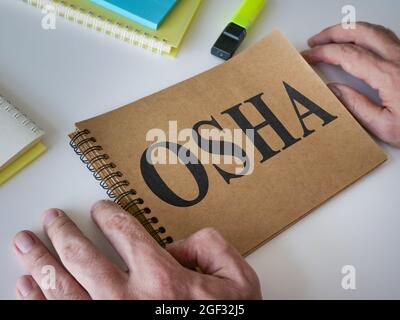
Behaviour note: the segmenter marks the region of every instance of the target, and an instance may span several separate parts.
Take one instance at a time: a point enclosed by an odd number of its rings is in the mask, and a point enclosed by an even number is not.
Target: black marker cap
[[[211,54],[212,54],[224,60],[228,60],[232,57],[243,41],[246,35],[246,29],[232,22],[228,24],[228,25],[218,39],[214,45],[211,50]]]

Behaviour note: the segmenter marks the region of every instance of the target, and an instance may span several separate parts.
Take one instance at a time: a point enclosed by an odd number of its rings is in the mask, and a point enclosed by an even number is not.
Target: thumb
[[[363,95],[358,91],[346,85],[334,83],[327,85],[331,90],[344,105],[361,124],[372,133],[381,139],[385,128],[386,123],[385,108],[378,105],[373,102],[367,97]]]
[[[168,252],[180,263],[184,266],[190,268],[194,268],[199,267],[203,273],[216,276],[222,278],[233,279],[237,278],[238,274],[242,274],[248,270],[249,276],[253,276],[251,267],[247,263],[235,249],[221,236],[219,232],[210,228],[199,231],[188,238],[169,245],[167,247]]]

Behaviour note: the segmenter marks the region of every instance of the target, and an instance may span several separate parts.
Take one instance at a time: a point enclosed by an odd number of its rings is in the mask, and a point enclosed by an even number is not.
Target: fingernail
[[[21,232],[15,237],[14,241],[15,245],[19,251],[23,253],[27,253],[33,248],[34,244],[34,239],[26,232]]]
[[[96,211],[96,210],[101,208],[110,203],[112,203],[111,201],[107,200],[101,200],[97,201],[93,206],[92,205],[91,212]]]
[[[33,288],[32,282],[26,277],[21,277],[23,278],[19,278],[17,282],[17,289],[22,296],[25,297],[29,295]]]
[[[47,227],[51,225],[55,219],[59,217],[61,214],[59,210],[57,209],[48,209],[44,214],[43,224]]]
[[[332,92],[339,98],[343,97],[342,96],[342,92],[334,85],[330,85],[329,87]]]
[[[19,278],[17,282],[17,289],[22,296],[24,297],[28,296],[31,292],[33,288],[32,282],[26,277],[21,277],[23,278]]]

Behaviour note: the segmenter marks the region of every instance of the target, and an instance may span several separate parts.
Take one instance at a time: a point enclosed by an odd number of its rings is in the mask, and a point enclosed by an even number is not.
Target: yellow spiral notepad
[[[46,147],[40,142],[45,132],[41,129],[31,120],[18,109],[9,102],[0,96],[0,128],[1,132],[0,139],[0,185],[4,183],[21,170],[46,151]]]
[[[57,15],[79,24],[85,27],[93,29],[106,34],[115,38],[160,54],[171,56],[175,56],[190,25],[199,7],[201,0],[180,0],[162,24],[158,30],[153,30],[145,27],[127,18],[113,12],[93,3],[89,0],[22,0],[25,2],[41,9],[45,9],[49,11],[54,10]]]

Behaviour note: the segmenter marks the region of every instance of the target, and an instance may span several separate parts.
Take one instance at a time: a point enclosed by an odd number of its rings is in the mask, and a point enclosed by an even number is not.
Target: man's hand
[[[36,300],[47,299],[261,299],[261,294],[259,281],[254,271],[233,247],[224,240],[218,232],[213,229],[205,229],[184,240],[171,244],[165,251],[156,243],[137,220],[111,201],[100,201],[94,205],[91,211],[93,219],[123,259],[128,267],[128,271],[123,271],[101,254],[68,217],[65,213],[58,209],[51,209],[44,213],[43,221],[44,229],[59,256],[59,260],[55,258],[34,233],[27,231],[22,231],[15,236],[13,243],[15,251],[22,261],[29,274],[20,278],[17,283],[17,294],[20,299],[32,299]],[[49,265],[55,268],[56,274],[56,284],[55,289],[42,288],[42,268]],[[189,270],[189,268],[200,268],[202,273]]]
[[[349,110],[361,123],[365,127],[383,141],[400,148],[400,40],[393,32],[383,27],[362,22],[357,24],[354,30],[344,30],[341,25],[328,28],[309,40],[310,49],[302,54],[309,63],[323,62],[334,65],[339,65],[347,72],[363,80],[374,89],[378,90],[382,105],[378,105],[354,89],[345,85],[336,83],[328,85]]]

